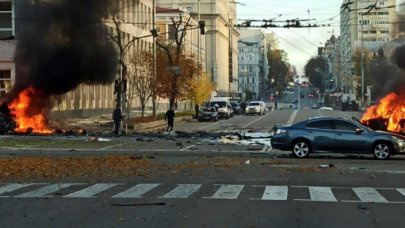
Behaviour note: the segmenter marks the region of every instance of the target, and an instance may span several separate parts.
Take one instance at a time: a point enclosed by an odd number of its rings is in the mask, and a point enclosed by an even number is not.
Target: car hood
[[[384,131],[378,130],[376,131],[372,131],[372,134],[375,135],[379,135],[394,136],[400,138],[404,140],[405,140],[405,136],[403,136],[403,135],[391,132]]]

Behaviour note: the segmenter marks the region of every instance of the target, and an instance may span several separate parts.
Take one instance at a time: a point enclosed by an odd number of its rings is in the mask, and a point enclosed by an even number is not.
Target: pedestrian
[[[199,105],[197,104],[195,104],[195,114],[196,118],[198,118],[199,110]]]
[[[119,134],[120,124],[123,117],[122,114],[121,110],[117,104],[115,109],[114,109],[112,117],[114,122],[114,134]]]
[[[275,106],[275,110],[279,109],[278,108],[278,104],[277,101],[274,102]]]
[[[243,102],[240,104],[241,108],[242,114],[245,114],[246,104],[247,103]]]
[[[165,117],[165,121],[167,121],[167,127],[166,131],[169,131],[169,128],[171,132],[173,129],[174,122],[175,112],[174,112],[172,107],[166,112]]]

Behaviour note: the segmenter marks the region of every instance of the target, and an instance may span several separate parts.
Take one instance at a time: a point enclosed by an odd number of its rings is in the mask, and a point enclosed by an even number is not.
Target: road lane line
[[[244,128],[245,128],[249,126],[262,119],[266,117],[267,115],[268,114],[264,115],[250,122],[243,126],[241,127]]]
[[[389,202],[379,193],[378,193],[376,189],[372,188],[369,188],[363,187],[361,188],[353,188],[353,190],[360,200],[364,202]]]
[[[215,125],[220,123],[219,122],[218,120],[217,122],[215,122],[211,124],[206,125],[202,127],[199,127],[198,130],[202,130]]]
[[[159,197],[160,198],[187,198],[192,194],[198,190],[203,185],[199,184],[178,184],[176,188],[164,195]]]
[[[202,198],[215,199],[237,199],[244,187],[244,185],[221,185],[221,187],[210,197],[204,197]]]
[[[262,197],[261,200],[287,200],[288,194],[288,187],[286,186],[266,186]]]
[[[99,184],[95,184],[91,186],[64,196],[64,198],[94,198],[96,194],[100,193],[109,189],[113,187],[118,185],[119,184],[111,183],[101,183]]]
[[[54,184],[43,187],[33,191],[31,191],[21,194],[15,196],[13,197],[19,198],[38,197],[53,197],[52,195],[48,196],[47,195],[51,193],[56,192],[63,189],[68,188],[74,185],[78,185],[79,184],[68,183],[65,183],[61,184]]]
[[[259,152],[263,153],[266,153],[269,147],[270,146],[264,146],[262,150]]]
[[[120,146],[127,144],[128,143],[120,143],[122,144],[117,144],[105,147],[99,149],[99,150],[103,150],[110,149],[115,147]]]
[[[113,196],[112,198],[142,198],[145,193],[155,188],[161,184],[137,184],[137,185],[130,188],[125,191],[122,192]]]
[[[298,111],[299,110],[294,110],[292,114],[287,122],[287,125],[291,125],[294,120],[296,115],[297,115]]]
[[[180,151],[184,151],[192,148],[196,146],[197,145],[190,145],[190,146],[180,149]]]
[[[332,202],[337,202],[337,200],[332,192],[331,188],[329,187],[309,187],[310,194],[311,198],[311,201],[315,201]]]
[[[25,184],[13,183],[15,184],[10,184],[0,187],[0,195],[11,192],[15,191],[19,189],[33,185],[34,184]],[[10,197],[8,196],[0,196],[1,197]]]

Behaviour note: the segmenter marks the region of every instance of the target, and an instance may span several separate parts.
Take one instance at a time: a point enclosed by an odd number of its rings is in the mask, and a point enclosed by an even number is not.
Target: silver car
[[[245,110],[246,115],[254,115],[252,114],[264,115],[266,112],[266,106],[264,102],[262,101],[251,101],[247,106]]]

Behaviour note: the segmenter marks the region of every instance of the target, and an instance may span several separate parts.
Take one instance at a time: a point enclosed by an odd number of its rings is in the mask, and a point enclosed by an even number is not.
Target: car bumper
[[[258,110],[246,110],[246,113],[249,114],[258,114],[261,112]]]
[[[400,141],[402,142],[396,141],[394,143],[393,141],[393,145],[395,153],[404,154],[405,154],[405,141]]]

